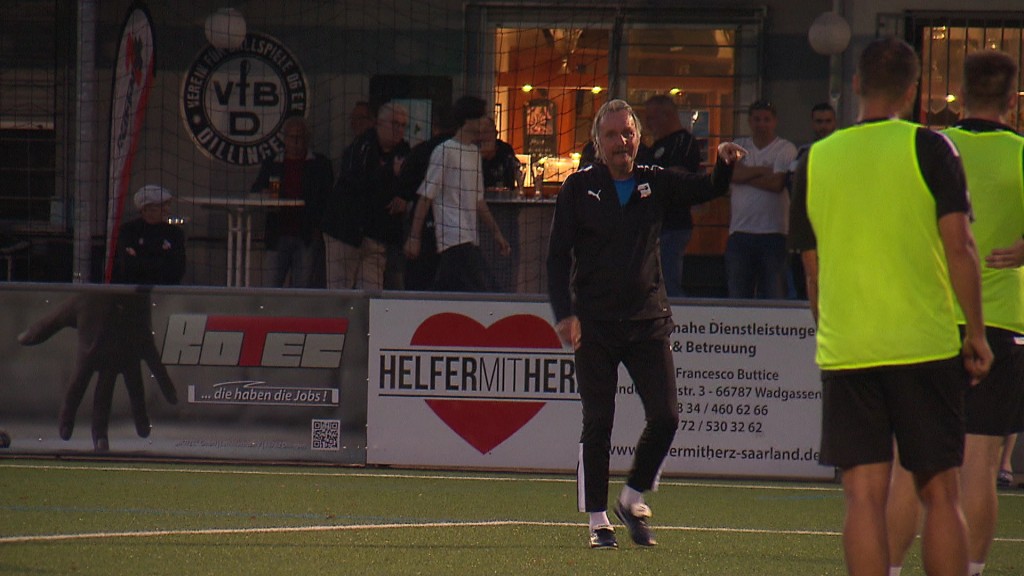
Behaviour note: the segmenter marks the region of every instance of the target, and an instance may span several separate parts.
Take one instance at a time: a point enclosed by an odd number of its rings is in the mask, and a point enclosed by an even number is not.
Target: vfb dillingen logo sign
[[[307,80],[296,59],[278,40],[263,34],[249,33],[239,50],[227,51],[209,46],[199,53],[184,78],[182,92],[182,111],[184,121],[194,142],[207,156],[235,165],[256,165],[284,148],[279,129],[285,118],[293,114],[305,115],[308,101]]]

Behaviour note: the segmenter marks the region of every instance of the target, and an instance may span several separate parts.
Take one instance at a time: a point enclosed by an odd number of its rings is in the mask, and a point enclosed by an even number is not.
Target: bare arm
[[[940,235],[943,244],[953,289],[966,321],[962,354],[965,367],[972,376],[972,384],[975,384],[988,373],[992,362],[992,354],[986,339],[981,300],[980,267],[975,242],[970,230],[967,215],[962,212],[952,212],[941,217],[938,222]]]
[[[750,183],[754,179],[770,175],[772,171],[771,167],[763,166],[749,166],[742,163],[737,163],[734,169],[732,181],[735,183],[746,184]]]
[[[805,273],[807,297],[809,301],[812,314],[816,323],[818,320],[819,271],[817,254],[817,250],[806,250],[800,253]]]
[[[737,164],[733,173],[732,182],[742,184],[750,185],[770,192],[779,193],[785,189],[786,173],[775,172],[772,166],[746,166],[742,164]]]
[[[571,346],[574,351],[579,348],[581,335],[581,327],[580,322],[577,316],[573,315],[563,319],[556,324],[556,330],[563,344]]]
[[[782,193],[785,189],[786,177],[786,173],[774,172],[769,167],[769,173],[751,179],[747,184],[751,185],[764,190],[775,193]]]
[[[412,219],[410,232],[405,244],[404,251],[407,258],[416,259],[419,255],[421,247],[421,236],[427,213],[430,208],[432,203],[430,199],[420,196],[416,204]]]
[[[991,253],[985,257],[985,263],[988,267],[997,269],[1010,268],[1015,268],[1024,265],[1024,239],[1018,239],[1012,246],[1001,248],[993,249]]]

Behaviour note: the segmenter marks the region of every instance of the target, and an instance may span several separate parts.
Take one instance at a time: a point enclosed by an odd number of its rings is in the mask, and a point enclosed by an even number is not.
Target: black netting
[[[121,32],[131,1],[65,3],[54,1],[0,2],[0,26],[3,30],[0,75],[0,218],[4,260],[16,280],[104,282],[112,227],[138,215],[131,196],[144,185],[160,185],[174,194],[170,215],[187,235],[186,285],[271,285],[280,222],[269,222],[282,207],[233,205],[251,197],[263,160],[283,150],[282,123],[292,113],[304,117],[310,129],[310,149],[328,158],[335,182],[345,173],[345,151],[359,135],[353,123],[360,101],[374,110],[389,101],[409,112],[405,138],[413,146],[442,130],[452,102],[465,94],[483,98],[499,139],[510,144],[513,156],[508,178],[488,176],[488,205],[512,252],[504,257],[489,226],[477,222],[480,246],[495,290],[543,293],[547,233],[559,182],[579,165],[597,108],[611,97],[627,99],[642,114],[647,97],[670,94],[701,146],[705,164],[712,162],[717,142],[734,137],[737,116],[760,92],[764,10],[650,10],[646,8],[545,6],[524,2],[466,4],[441,0],[421,2],[245,2],[231,15],[219,3],[152,0],[144,4],[152,23],[156,66],[121,201],[122,215],[111,209],[111,137],[126,133],[112,123],[123,103],[114,86]],[[714,261],[722,252],[728,225],[728,203],[723,199],[695,212],[696,230],[688,252],[711,263],[693,270],[715,270]],[[242,47],[216,48],[204,32],[209,21],[217,44],[246,29]],[[403,238],[384,242],[386,255],[398,258]],[[696,288],[715,283],[718,279],[690,278]],[[328,273],[318,269],[313,280],[322,286]]]

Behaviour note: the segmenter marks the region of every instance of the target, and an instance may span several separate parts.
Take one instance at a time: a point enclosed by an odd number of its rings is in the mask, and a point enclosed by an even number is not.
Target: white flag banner
[[[113,77],[108,175],[107,241],[105,258],[104,281],[109,283],[112,275],[118,232],[124,212],[131,171],[154,73],[154,40],[151,22],[148,12],[143,4],[137,3],[130,8],[122,29]]]

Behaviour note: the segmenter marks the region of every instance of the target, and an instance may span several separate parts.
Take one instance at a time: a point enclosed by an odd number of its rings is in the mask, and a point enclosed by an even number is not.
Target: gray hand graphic
[[[150,314],[150,300],[148,292],[125,293],[85,292],[73,296],[18,336],[19,343],[28,346],[40,344],[64,328],[69,326],[78,330],[75,364],[60,412],[58,422],[60,438],[67,440],[72,436],[76,413],[94,373],[98,375],[93,402],[92,434],[95,451],[106,451],[110,448],[107,434],[114,387],[118,375],[122,376],[127,389],[136,430],[140,437],[148,437],[151,427],[146,407],[140,361],[145,361],[165,398],[171,404],[177,404],[177,394],[173,383],[163,364],[153,339]]]

